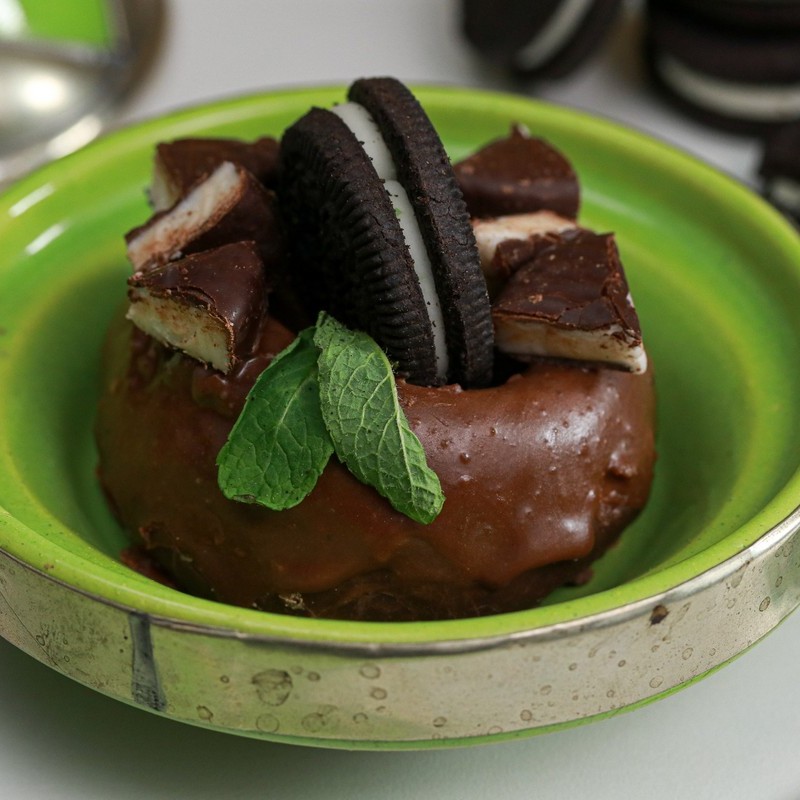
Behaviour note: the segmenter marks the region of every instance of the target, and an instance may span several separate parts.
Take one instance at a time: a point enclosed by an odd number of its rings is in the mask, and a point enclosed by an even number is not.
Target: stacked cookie
[[[761,138],[763,147],[759,175],[763,195],[790,218],[800,221],[800,3],[795,0],[704,0],[700,2],[665,0],[649,0],[645,50],[649,73],[664,96],[678,107],[700,121],[718,128]]]
[[[800,221],[800,2],[796,0],[646,0],[642,10],[644,20],[642,50],[646,71],[652,86],[672,105],[706,125],[744,135],[764,137],[764,151],[759,173],[763,195],[793,220]],[[484,60],[514,76],[530,79],[562,78],[584,62],[603,41],[618,16],[621,4],[612,0],[549,0],[537,4],[529,0],[462,0],[461,27],[466,40]]]
[[[703,122],[737,132],[758,134],[800,117],[800,3],[786,0],[649,0],[647,10],[646,54],[650,76],[668,99]]]
[[[770,133],[766,139],[763,156],[758,173],[762,181],[762,193],[776,206],[800,226],[800,119],[782,126]]]
[[[549,79],[563,77],[585,61],[603,40],[613,25],[622,6],[622,0],[464,0],[462,4],[462,30],[467,40],[482,57],[520,77]]]

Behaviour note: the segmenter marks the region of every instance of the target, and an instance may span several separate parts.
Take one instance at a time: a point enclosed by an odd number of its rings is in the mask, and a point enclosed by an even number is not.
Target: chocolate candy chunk
[[[266,313],[266,287],[262,263],[254,242],[242,242],[224,246],[135,273],[129,280],[129,297],[131,304],[127,316],[139,328],[157,340],[215,368],[227,374],[248,351],[259,322]]]
[[[426,114],[408,89],[392,78],[358,80],[349,90],[350,101],[329,111],[314,109],[287,130],[282,140],[279,194],[292,241],[303,291],[316,303],[345,324],[368,331],[396,363],[398,373],[415,383],[433,385],[451,381],[475,387],[491,381],[493,344],[489,302],[469,219],[447,156]]]
[[[189,253],[198,252],[225,244],[247,240],[256,242],[270,283],[274,283],[283,271],[285,244],[274,193],[266,189],[246,170],[229,162],[223,162],[217,169],[194,186],[185,197],[169,209],[155,214],[147,223],[131,231],[126,236],[128,257],[136,270],[144,270]]]
[[[481,266],[487,281],[490,297],[502,286],[518,265],[532,257],[536,247],[543,241],[549,241],[552,236],[578,227],[574,221],[548,211],[539,211],[530,213],[472,220],[472,224],[480,257]]]
[[[647,365],[638,318],[633,305],[613,235],[579,230],[565,233],[554,243],[539,250],[512,275],[493,307],[496,342],[500,350],[523,360],[538,356],[548,356],[614,364],[636,373],[644,372]]]
[[[470,213],[474,217],[490,217],[545,210],[573,219],[577,216],[579,207],[579,186],[577,177],[571,165],[563,155],[544,140],[530,136],[522,127],[515,126],[508,137],[491,142],[453,167]]]
[[[149,193],[152,204],[156,211],[169,208],[185,195],[198,181],[210,174],[226,160],[246,169],[267,187],[274,187],[276,182],[279,145],[275,138],[263,137],[251,143],[233,139],[183,139],[158,144],[155,155],[152,180]]]

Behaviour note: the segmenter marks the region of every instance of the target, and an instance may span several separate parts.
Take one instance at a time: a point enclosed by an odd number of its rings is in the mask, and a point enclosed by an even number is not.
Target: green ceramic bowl
[[[463,744],[548,730],[632,707],[686,684],[738,655],[792,611],[800,599],[800,547],[792,550],[800,519],[800,417],[795,410],[800,391],[800,238],[775,212],[741,185],[663,144],[599,119],[516,97],[447,88],[419,88],[418,93],[454,158],[521,123],[551,140],[572,160],[583,181],[583,224],[616,232],[656,373],[659,401],[659,458],[653,496],[645,512],[600,563],[591,584],[560,591],[539,609],[473,620],[415,623],[351,623],[283,617],[213,603],[170,590],[124,568],[117,558],[124,539],[107,510],[94,477],[95,454],[91,433],[98,383],[98,358],[105,327],[124,296],[127,268],[121,234],[149,216],[144,194],[155,142],[190,135],[275,136],[313,104],[328,106],[345,95],[340,87],[253,96],[185,111],[113,134],[18,183],[0,199],[0,631],[7,639],[65,674],[116,698],[195,724],[286,742],[378,748]]]

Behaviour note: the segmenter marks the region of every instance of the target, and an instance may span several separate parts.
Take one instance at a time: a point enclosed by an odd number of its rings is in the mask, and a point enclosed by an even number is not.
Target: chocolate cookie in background
[[[522,77],[531,78],[558,78],[567,75],[587,58],[596,48],[614,24],[623,0],[464,0],[462,4],[462,30],[467,40],[478,53],[489,62]]]
[[[765,141],[763,154],[759,169],[759,176],[762,182],[761,190],[764,196],[797,224],[800,225],[800,119],[777,129],[768,136]]]
[[[732,25],[747,29],[771,32],[791,30],[800,31],[800,3],[795,0],[672,0],[673,5],[682,7],[712,22],[724,25]]]
[[[675,105],[703,123],[734,132],[760,134],[800,116],[800,30],[796,23],[800,2],[676,2],[672,0],[649,0],[646,7],[645,60],[653,84]]]

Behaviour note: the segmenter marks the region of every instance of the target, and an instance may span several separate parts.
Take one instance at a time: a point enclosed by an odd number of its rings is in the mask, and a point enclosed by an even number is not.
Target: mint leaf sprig
[[[444,499],[439,479],[427,464],[424,449],[408,423],[400,405],[391,364],[376,342],[363,332],[348,329],[323,311],[314,326],[301,332],[295,341],[275,358],[252,387],[241,414],[217,458],[219,485],[226,497],[281,510],[295,506],[310,493],[333,451],[358,480],[374,487],[397,510],[416,521],[427,525],[440,513]]]
[[[242,411],[217,457],[218,483],[227,498],[244,502],[257,503],[275,509],[289,508],[301,502],[314,487],[334,448],[321,414],[317,376],[317,361],[319,353],[313,341],[314,329],[310,328],[301,332],[291,344],[275,357],[257,379],[249,393]]]

